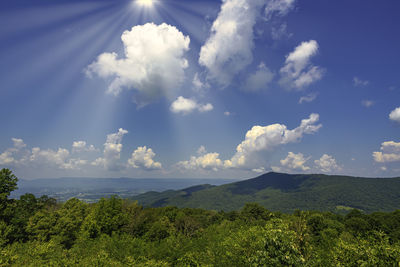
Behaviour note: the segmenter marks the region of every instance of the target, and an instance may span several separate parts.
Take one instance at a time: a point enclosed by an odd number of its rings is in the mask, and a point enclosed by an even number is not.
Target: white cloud
[[[223,86],[229,85],[235,75],[239,73],[251,63],[253,59],[252,53],[253,45],[253,28],[260,13],[260,9],[264,6],[266,0],[224,0],[218,15],[212,26],[210,35],[207,41],[201,48],[199,60],[199,64],[206,67],[208,71],[209,78],[215,80]]]
[[[128,166],[130,166],[134,168],[141,168],[147,170],[152,170],[161,169],[162,167],[161,163],[159,162],[154,161],[153,159],[156,155],[151,148],[148,148],[145,146],[141,147],[139,147],[132,153],[131,157],[128,161]]]
[[[374,101],[370,100],[363,100],[362,103],[363,106],[368,108],[373,106],[375,103]]]
[[[75,170],[87,164],[87,160],[76,159],[70,158],[70,154],[68,150],[64,148],[58,148],[58,150],[46,149],[42,149],[38,147],[34,147],[29,158],[29,162],[37,166],[44,166],[48,168],[51,167],[55,167],[59,169],[70,170]]]
[[[311,158],[305,158],[303,154],[301,153],[296,154],[292,152],[288,152],[287,158],[280,160],[280,162],[282,166],[291,170],[297,170],[306,171],[310,169],[310,167],[303,165]]]
[[[258,173],[265,173],[266,171],[264,167],[258,167],[260,168],[256,168],[252,169],[253,172]]]
[[[355,77],[354,76],[353,81],[354,86],[367,86],[369,83],[370,82],[366,80],[362,80],[357,77]]]
[[[98,151],[99,150],[95,148],[94,145],[89,145],[88,147],[86,141],[74,141],[72,145],[72,151],[73,153],[90,152]]]
[[[15,159],[13,158],[15,157],[13,157],[11,152],[7,150],[0,154],[0,165],[7,165],[13,163]]]
[[[337,164],[335,159],[330,155],[326,154],[324,154],[319,160],[315,160],[314,162],[317,168],[321,171],[326,173],[330,173],[336,171],[341,170],[341,167]]]
[[[314,101],[317,97],[318,94],[316,93],[311,93],[305,96],[300,97],[299,102],[297,103],[301,104],[305,102],[310,102]]]
[[[310,59],[317,54],[318,50],[318,44],[315,40],[311,40],[307,42],[303,42],[298,46],[286,58],[285,64],[280,70],[281,77],[280,82],[281,85],[290,89],[298,90],[302,90],[306,87],[322,78],[324,71],[323,69],[310,63]]]
[[[226,116],[230,116],[233,114],[231,112],[227,111],[225,111],[224,114]]]
[[[267,3],[265,10],[266,15],[267,19],[270,19],[271,18],[273,14],[277,14],[281,16],[282,16],[286,15],[289,11],[293,9],[294,7],[295,0],[269,0]]]
[[[13,147],[7,149],[2,153],[0,155],[0,164],[3,165],[8,165],[18,163],[19,161],[15,158],[17,153],[21,151],[22,149],[26,147],[26,145],[22,139],[14,138],[12,138],[13,146]]]
[[[230,160],[226,160],[224,163],[226,167],[243,167],[248,165],[249,158],[256,152],[270,150],[276,146],[299,141],[305,134],[312,134],[318,131],[323,126],[320,124],[316,125],[319,119],[319,115],[312,113],[308,119],[303,119],[298,127],[292,130],[288,130],[286,125],[280,124],[274,124],[266,126],[255,126],[246,133],[245,140],[237,146],[235,155]]]
[[[373,157],[376,162],[383,163],[400,161],[400,142],[388,141],[381,143],[381,147],[379,152],[373,152]]]
[[[223,168],[223,163],[221,159],[219,159],[219,153],[205,153],[207,154],[200,155],[196,157],[197,156],[191,156],[190,160],[188,161],[181,161],[176,164],[177,167],[184,170],[202,170],[200,169],[217,171]]]
[[[115,133],[107,135],[106,143],[104,145],[103,157],[99,158],[98,158],[93,162],[92,163],[93,166],[97,166],[102,165],[105,169],[109,170],[114,171],[120,170],[122,166],[119,163],[120,155],[123,145],[121,144],[123,136],[128,133],[128,131],[121,128],[120,128],[117,133]]]
[[[257,91],[262,89],[266,89],[268,85],[273,79],[274,75],[266,66],[262,61],[258,67],[257,71],[254,73],[249,75],[244,85],[244,90],[253,91]]]
[[[183,54],[189,50],[190,37],[184,35],[175,27],[164,23],[160,25],[156,25],[152,23],[146,23],[148,24],[135,26],[129,31],[125,31],[121,37],[124,46],[125,56],[119,59],[117,53],[104,53],[99,56],[95,62],[88,66],[86,71],[89,76],[96,74],[105,79],[111,79],[107,92],[111,94],[117,95],[124,89],[136,89],[135,102],[140,106],[145,105],[162,96],[170,96],[171,92],[180,86],[184,79],[184,70],[189,65]]]
[[[207,112],[213,110],[213,105],[209,103],[205,104],[200,104],[195,101],[197,100],[185,98],[181,96],[180,96],[171,104],[170,109],[173,113],[181,113],[185,115],[190,113],[194,111],[194,110],[198,110],[200,112]]]
[[[20,150],[26,147],[26,145],[22,139],[14,138],[12,138],[13,143],[14,147],[16,150]]]
[[[395,109],[389,114],[389,119],[400,123],[400,107],[399,107]]]

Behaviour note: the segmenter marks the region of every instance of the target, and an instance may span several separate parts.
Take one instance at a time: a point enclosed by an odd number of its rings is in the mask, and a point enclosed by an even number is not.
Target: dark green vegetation
[[[103,197],[109,197],[113,195],[117,195],[122,198],[126,198],[150,191],[163,191],[171,189],[179,189],[204,183],[208,183],[216,185],[237,181],[233,179],[204,179],[164,178],[160,179],[154,178],[147,178],[143,179],[135,178],[58,178],[56,179],[46,179],[20,180],[18,184],[18,189],[12,192],[10,198],[18,198],[26,193],[30,193],[36,196],[47,195],[60,201],[64,202],[73,197],[89,203],[93,203],[98,201]]]
[[[252,179],[219,186],[202,185],[175,191],[171,190],[163,192],[150,192],[133,197],[134,200],[138,200],[141,205],[154,207],[171,206],[230,211],[240,209],[245,203],[256,202],[272,211],[293,212],[298,209],[303,210],[315,210],[347,213],[350,209],[358,209],[368,213],[378,211],[393,211],[400,208],[400,178],[362,178],[343,176],[313,175],[294,175],[271,172]]]
[[[377,212],[369,215],[353,209],[346,215],[340,215],[328,212],[296,211],[292,214],[272,212],[255,203],[247,204],[238,211],[225,212],[200,209],[168,207],[154,208],[143,208],[135,202],[114,197],[103,199],[94,204],[89,204],[73,198],[62,204],[46,197],[37,198],[31,194],[22,195],[19,200],[9,199],[10,192],[16,188],[17,179],[9,170],[3,169],[0,174],[0,266],[400,266],[400,210],[389,213]]]

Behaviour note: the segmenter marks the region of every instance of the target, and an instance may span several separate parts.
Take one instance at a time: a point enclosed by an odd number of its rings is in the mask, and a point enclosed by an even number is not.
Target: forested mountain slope
[[[171,190],[163,192],[149,192],[133,197],[141,204],[154,207],[169,206],[200,208],[229,211],[239,209],[247,202],[256,202],[273,211],[291,212],[297,209],[309,210],[333,211],[338,212],[352,208],[356,208],[365,212],[384,211],[392,211],[400,208],[400,178],[367,178],[344,176],[313,174],[302,174],[296,175],[270,172],[255,178],[219,186],[201,185],[180,190]]]

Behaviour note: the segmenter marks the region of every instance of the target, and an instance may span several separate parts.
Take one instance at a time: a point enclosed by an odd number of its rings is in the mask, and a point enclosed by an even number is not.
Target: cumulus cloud
[[[143,25],[134,26],[130,31],[126,31],[122,34],[121,38],[124,45],[124,56],[119,59],[117,53],[104,53],[99,56],[96,61],[89,65],[86,70],[88,76],[96,74],[102,78],[109,80],[111,79],[107,92],[114,95],[118,95],[123,89],[133,89],[137,91],[134,99],[139,106],[143,106],[164,95],[168,96],[174,90],[180,86],[184,79],[184,70],[189,65],[183,54],[189,50],[190,37],[184,35],[175,27],[164,23],[160,25],[152,23],[148,23]]]
[[[321,171],[326,173],[330,173],[336,171],[341,170],[341,167],[337,164],[335,159],[330,155],[326,154],[324,154],[319,160],[315,160],[314,162],[317,168]]]
[[[374,152],[373,153],[373,157],[376,162],[381,163],[393,162],[400,161],[400,142],[388,141],[381,143],[381,147],[380,150],[382,151]]]
[[[38,166],[53,167],[60,169],[69,170],[75,170],[87,164],[88,161],[74,158],[70,158],[70,153],[67,149],[63,148],[58,148],[58,150],[46,149],[42,149],[38,147],[34,147],[29,158],[29,162],[33,164]]]
[[[237,146],[235,155],[230,160],[226,160],[224,163],[226,167],[242,167],[247,165],[250,157],[256,152],[261,151],[270,150],[276,146],[299,141],[305,134],[312,134],[318,131],[323,126],[317,123],[319,119],[319,114],[312,113],[308,119],[303,119],[298,127],[291,130],[287,129],[287,126],[282,124],[274,124],[266,126],[253,126],[252,129],[247,132],[245,136],[245,140]]]
[[[363,100],[361,103],[363,106],[368,108],[373,106],[375,103],[374,101],[370,100]]]
[[[86,141],[74,141],[72,145],[72,152],[74,153],[91,152],[97,151],[99,150],[95,148],[94,145],[87,145]]]
[[[115,171],[120,170],[122,166],[119,163],[120,155],[123,145],[121,144],[123,136],[128,133],[128,131],[121,128],[120,128],[117,133],[114,133],[107,135],[106,143],[104,145],[103,157],[99,158],[97,158],[93,163],[92,161],[92,165],[97,166],[102,166],[106,169],[108,170]]]
[[[212,26],[210,35],[207,41],[201,48],[199,60],[199,64],[207,68],[209,77],[223,86],[229,85],[235,75],[239,73],[251,63],[253,59],[252,53],[253,45],[253,28],[260,13],[260,9],[264,6],[266,0],[224,0],[218,15]]]
[[[324,70],[318,66],[311,65],[310,59],[317,54],[318,50],[318,44],[315,40],[311,40],[307,42],[303,42],[292,52],[286,57],[285,64],[280,70],[281,77],[280,82],[281,85],[289,89],[302,90],[306,87],[322,78]]]
[[[286,168],[292,170],[298,170],[305,171],[310,170],[310,167],[304,165],[310,158],[305,158],[303,154],[302,153],[298,153],[298,154],[292,152],[288,152],[287,158],[280,160],[281,165]]]
[[[170,109],[173,113],[180,113],[185,115],[190,113],[196,110],[200,112],[207,112],[213,110],[213,106],[211,103],[201,104],[197,103],[196,100],[192,99],[185,98],[181,96],[180,96],[171,104]]]
[[[3,152],[0,155],[0,164],[3,165],[8,165],[13,164],[18,162],[19,161],[15,158],[17,153],[21,151],[22,149],[26,147],[26,145],[22,139],[14,138],[12,138],[13,146],[13,147],[7,149]]]
[[[262,89],[266,89],[269,83],[273,80],[274,76],[274,72],[273,74],[266,66],[262,61],[258,67],[257,71],[254,73],[249,75],[244,85],[244,90],[253,91],[257,91]]]
[[[156,155],[151,148],[148,148],[145,146],[141,147],[139,147],[132,153],[131,157],[128,161],[128,166],[130,166],[134,168],[141,168],[147,170],[154,170],[161,169],[162,167],[161,163],[159,162],[154,161],[153,159]]]
[[[236,148],[236,152],[231,159],[226,160],[222,160],[219,153],[208,153],[202,145],[198,151],[197,156],[191,156],[190,160],[177,162],[176,166],[183,170],[196,170],[205,169],[216,171],[222,169],[238,168],[250,170],[257,172],[262,172],[266,170],[263,167],[255,168],[256,161],[253,162],[256,152],[271,150],[277,146],[298,141],[306,134],[312,134],[317,132],[323,125],[317,123],[319,119],[319,114],[311,114],[308,119],[303,119],[298,127],[290,130],[283,124],[274,124],[266,126],[255,126],[246,133],[245,140],[240,143]],[[307,161],[302,154],[289,154],[288,158],[282,162],[283,164],[297,168],[303,159],[303,164]],[[303,166],[304,170],[308,168]]]
[[[318,94],[316,93],[311,93],[305,96],[300,97],[299,102],[297,103],[301,104],[306,102],[308,103],[313,101],[317,98]]]
[[[218,170],[223,168],[224,166],[222,161],[219,157],[219,153],[213,152],[215,153],[207,153],[206,149],[202,145],[198,150],[198,155],[196,156],[191,156],[190,160],[186,161],[181,161],[176,164],[176,165],[179,169],[186,170],[209,170],[218,171]]]
[[[369,85],[369,81],[365,80],[362,80],[357,77],[355,77],[354,76],[353,81],[354,86],[365,86]]]
[[[399,107],[395,109],[389,114],[389,119],[393,121],[398,122],[400,123],[400,107]]]

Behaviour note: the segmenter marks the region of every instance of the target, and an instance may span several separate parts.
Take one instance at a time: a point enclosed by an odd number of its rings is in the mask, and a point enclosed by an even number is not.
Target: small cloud
[[[370,100],[364,100],[361,102],[363,106],[368,108],[373,106],[375,103],[374,101]]]
[[[393,121],[398,122],[400,123],[400,107],[399,107],[395,109],[389,114],[389,119]]]
[[[369,85],[369,81],[365,80],[362,80],[357,77],[355,77],[354,76],[353,81],[354,86],[360,87],[361,86],[365,86]]]
[[[303,90],[304,88],[321,79],[324,73],[324,69],[320,68],[319,66],[315,66],[310,62],[311,58],[317,54],[319,46],[315,40],[311,40],[307,42],[303,42],[295,48],[295,50],[289,54],[286,58],[285,64],[280,70],[281,78],[279,82],[281,86],[299,91]]]
[[[336,163],[336,159],[331,156],[332,155],[324,154],[319,160],[315,160],[314,162],[317,168],[323,172],[328,173],[330,173],[336,171],[341,170],[341,167]]]
[[[265,173],[265,171],[266,171],[264,167],[258,167],[260,168],[256,168],[252,169],[252,172],[259,173]]]
[[[306,171],[310,169],[310,167],[304,165],[310,158],[305,158],[303,154],[301,153],[296,154],[292,152],[289,152],[286,158],[281,160],[280,161],[281,165],[291,170],[297,170]]]
[[[375,162],[382,163],[395,162],[400,161],[400,142],[388,141],[382,143],[380,149],[382,151],[374,152],[372,153]]]
[[[306,102],[308,103],[314,101],[317,97],[318,94],[316,93],[311,93],[306,96],[304,96],[300,97],[299,102],[297,103],[301,104]]]
[[[380,169],[383,171],[387,171],[387,167],[386,166],[382,166]]]
[[[231,112],[227,111],[225,111],[224,114],[226,116],[230,116],[233,114]]]
[[[141,168],[145,170],[154,170],[161,169],[162,167],[161,163],[159,162],[154,161],[153,159],[156,155],[151,148],[148,148],[145,146],[141,147],[139,147],[132,153],[131,157],[128,161],[128,166],[130,167],[137,168]]]
[[[205,104],[201,104],[197,103],[197,101],[193,99],[184,98],[183,96],[180,96],[171,104],[170,109],[173,113],[183,113],[181,114],[186,115],[196,110],[197,110],[202,113],[204,112],[208,112],[212,110],[213,110],[213,105],[210,103]]]

